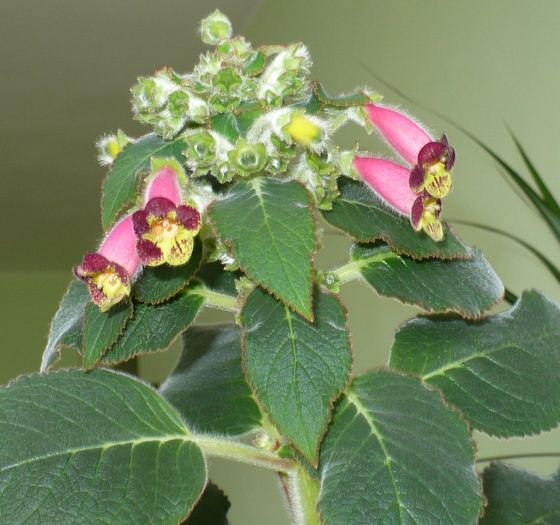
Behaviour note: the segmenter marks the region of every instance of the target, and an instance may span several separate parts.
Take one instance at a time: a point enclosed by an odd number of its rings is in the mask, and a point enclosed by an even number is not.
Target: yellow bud
[[[301,115],[293,115],[290,122],[285,128],[285,130],[293,140],[304,146],[308,146],[320,140],[322,132],[321,127],[311,120]]]
[[[122,151],[122,147],[119,143],[116,138],[111,140],[105,145],[105,150],[108,156],[114,159],[116,158],[118,154]]]

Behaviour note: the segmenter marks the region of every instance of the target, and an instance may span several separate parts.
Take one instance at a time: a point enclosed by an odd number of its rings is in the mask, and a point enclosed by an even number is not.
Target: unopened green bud
[[[222,13],[218,10],[216,10],[203,20],[202,20],[200,28],[201,38],[203,42],[209,45],[216,45],[231,37],[232,31],[232,26],[230,20]]]
[[[179,90],[170,94],[169,96],[167,108],[173,117],[185,117],[189,110],[189,95],[183,91]]]
[[[321,272],[318,276],[319,282],[329,290],[337,294],[340,290],[340,280],[335,272],[329,271],[331,272]]]
[[[320,175],[328,175],[333,173],[336,168],[334,164],[331,159],[331,156],[327,154],[322,154],[308,153],[306,156],[306,161],[308,165],[312,170]]]
[[[187,148],[183,152],[187,160],[187,165],[194,167],[207,167],[211,165],[214,160],[216,151],[216,146],[214,138],[207,131],[201,131],[189,136],[185,140]]]
[[[250,43],[246,41],[244,37],[240,36],[225,41],[220,44],[216,49],[217,52],[224,55],[229,55],[229,59],[233,55],[240,59],[245,59],[252,52],[252,48]]]
[[[260,78],[257,95],[259,99],[263,99],[272,104],[279,105],[283,99],[292,96],[297,95],[301,97],[309,90],[307,79],[311,64],[309,53],[306,47],[302,44],[291,44],[277,54],[266,68]]]
[[[214,76],[212,80],[213,86],[223,92],[230,92],[242,84],[242,80],[239,74],[232,68],[224,68]]]
[[[147,112],[156,112],[162,109],[167,102],[170,94],[179,89],[179,86],[177,82],[178,78],[176,74],[170,69],[163,69],[155,73],[153,77],[139,77],[136,84],[131,88],[133,109],[136,113]]]
[[[228,153],[228,158],[235,169],[242,174],[248,174],[255,173],[262,170],[264,168],[267,158],[266,151],[263,144],[248,144],[242,137],[236,145],[236,147]]]

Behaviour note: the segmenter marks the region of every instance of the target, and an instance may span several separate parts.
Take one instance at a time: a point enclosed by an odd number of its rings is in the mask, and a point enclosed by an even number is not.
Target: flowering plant
[[[110,168],[102,190],[102,223],[106,234],[98,249],[85,254],[52,322],[39,374],[23,376],[0,390],[0,519],[1,523],[226,524],[229,501],[208,479],[206,458],[213,455],[268,468],[278,475],[292,523],[304,525],[535,523],[559,510],[550,503],[558,493],[558,480],[542,480],[498,463],[478,475],[472,428],[502,438],[535,434],[560,423],[560,307],[537,291],[526,291],[508,312],[491,313],[504,296],[503,284],[479,250],[466,245],[442,220],[442,205],[452,186],[456,154],[446,136],[433,136],[424,126],[368,88],[335,98],[310,79],[311,59],[304,44],[253,46],[241,36],[233,36],[230,21],[217,10],[201,22],[201,37],[212,48],[187,75],[167,67],[139,80],[132,90],[133,117],[152,128],[146,136],[131,139],[122,130],[99,141],[99,160]],[[345,309],[337,294],[342,285],[358,278],[381,295],[419,308],[422,314],[397,329],[387,367],[352,377],[352,354]],[[181,335],[184,349],[175,369],[157,390],[135,377],[110,368],[142,354],[166,349]],[[403,160],[396,162],[356,149],[345,150],[336,144],[336,131],[349,122],[379,133]],[[335,269],[318,269],[314,261],[324,228],[336,228],[354,240],[349,262]],[[230,324],[203,326],[194,323],[202,308],[215,308],[233,313]],[[63,349],[76,349],[84,359],[82,369],[51,370]],[[523,486],[543,497],[519,496]]]

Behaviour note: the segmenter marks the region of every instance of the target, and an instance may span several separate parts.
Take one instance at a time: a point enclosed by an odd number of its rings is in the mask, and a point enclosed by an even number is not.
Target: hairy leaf
[[[321,449],[320,462],[320,493],[318,507],[325,525],[360,525],[378,523],[389,525],[471,525],[475,523],[482,503],[480,483],[474,467],[474,452],[468,429],[459,414],[447,407],[438,393],[429,389],[416,379],[390,371],[375,371],[355,379],[348,393],[338,402],[334,416]]]
[[[139,279],[134,283],[133,287],[134,297],[141,302],[152,304],[158,304],[172,298],[185,288],[199,268],[202,257],[202,244],[197,236],[194,243],[193,252],[190,259],[186,264],[179,266],[171,266],[166,264],[154,267],[145,266]]]
[[[435,242],[423,232],[416,232],[412,227],[408,218],[398,214],[389,208],[363,183],[344,177],[339,177],[339,184],[340,197],[334,201],[332,211],[322,211],[324,218],[333,226],[347,233],[358,242],[373,242],[377,240],[382,240],[389,244],[396,252],[420,259],[427,258],[452,259],[469,258],[469,253],[468,249],[449,228],[445,228],[445,236],[443,241]]]
[[[247,376],[261,405],[278,427],[312,463],[316,463],[319,443],[325,431],[330,415],[332,403],[347,383],[351,364],[351,353],[344,310],[336,297],[319,290],[315,291],[314,319],[313,323],[294,313],[277,300],[257,288],[248,297],[241,313],[241,323],[244,330],[244,362]]]
[[[167,349],[177,336],[181,333],[193,322],[203,303],[202,297],[191,292],[187,289],[167,302],[156,305],[152,305],[141,303],[135,305],[134,315],[127,325],[123,334],[103,357],[103,363],[116,363],[128,360],[137,354]]]
[[[352,260],[365,280],[381,295],[393,297],[406,303],[416,305],[430,312],[456,312],[466,318],[479,318],[487,310],[496,304],[503,296],[505,287],[479,250],[472,249],[470,259],[446,260],[429,259],[419,260],[397,254],[385,245],[354,245],[351,254]]]
[[[295,182],[284,182],[274,179],[260,177],[247,181],[238,182],[224,199],[213,204],[208,212],[220,237],[227,245],[245,273],[252,279],[307,318],[312,317],[312,259],[315,249],[314,221],[309,197],[304,187]]]
[[[450,402],[459,407],[472,426],[492,435],[503,436],[521,436],[547,430],[560,423],[560,307],[536,291],[525,292],[511,310],[479,322],[472,322],[451,318],[418,318],[405,323],[396,335],[391,354],[390,366],[420,375],[424,381],[440,388]]]
[[[188,329],[183,335],[183,351],[176,367],[160,388],[160,392],[175,406],[192,428],[205,432],[233,435],[239,435],[250,431],[260,426],[261,416],[250,389],[246,382],[241,362],[241,340],[239,327],[233,325],[218,325],[214,326],[195,326]]]
[[[372,102],[371,96],[367,94],[364,90],[355,92],[351,94],[338,96],[329,96],[320,82],[315,81],[312,85],[313,92],[322,105],[327,107],[346,108],[356,106],[361,107],[371,102]]]
[[[83,358],[83,366],[87,369],[92,367],[99,362],[104,354],[112,346],[122,333],[127,323],[132,316],[133,312],[132,302],[123,300],[106,312],[101,312],[97,306],[91,302],[86,306],[85,311],[83,330],[83,342],[82,346]]]
[[[213,291],[232,296],[237,296],[237,291],[235,283],[235,280],[241,277],[242,273],[238,271],[226,271],[221,263],[218,261],[204,264],[197,273],[196,278],[207,288]]]
[[[129,207],[137,196],[141,180],[140,176],[148,170],[150,165],[150,160],[153,156],[164,157],[176,157],[179,161],[183,160],[182,152],[185,147],[184,141],[180,137],[168,142],[151,133],[125,146],[121,153],[116,157],[104,182],[101,201],[102,209],[102,224],[104,229],[108,229],[116,219],[120,213]]]
[[[483,476],[484,491],[487,499],[487,506],[480,525],[560,525],[560,471],[552,477],[543,477],[513,466],[496,463],[485,469]]]
[[[51,323],[47,344],[43,353],[41,365],[41,372],[45,371],[60,358],[60,350],[65,346],[76,347],[79,351],[81,338],[81,327],[83,320],[84,310],[90,299],[86,284],[74,278],[70,283],[66,292],[62,299],[59,307]]]
[[[25,376],[0,391],[0,515],[5,523],[69,524],[154,525],[175,525],[190,511],[204,488],[206,480],[205,461],[198,446],[189,440],[189,432],[174,409],[148,386],[123,374],[98,369],[88,373],[77,370],[68,370],[42,375]]]

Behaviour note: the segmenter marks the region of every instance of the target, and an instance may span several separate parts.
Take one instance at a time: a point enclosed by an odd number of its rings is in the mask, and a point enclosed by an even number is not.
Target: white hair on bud
[[[257,91],[257,97],[260,99],[267,99],[272,93],[272,96],[282,96],[286,81],[281,78],[287,73],[299,69],[303,70],[305,74],[309,73],[312,63],[309,51],[301,42],[295,44],[291,44],[277,54],[266,68],[259,80]],[[299,62],[295,69],[291,63],[296,58]]]
[[[105,134],[99,138],[96,142],[96,147],[98,150],[97,160],[101,166],[110,166],[114,159],[107,153],[106,149],[108,144],[112,141],[117,139],[116,135],[111,135]]]

